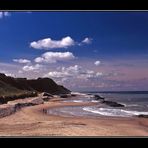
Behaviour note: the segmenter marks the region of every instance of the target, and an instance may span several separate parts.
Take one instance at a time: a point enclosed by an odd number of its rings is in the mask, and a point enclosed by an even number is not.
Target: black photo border
[[[118,0],[0,0],[0,11],[33,11],[148,11],[148,6],[146,2],[146,0],[137,1],[131,0],[122,0],[124,1]],[[0,144],[6,147],[8,146],[15,147],[23,147],[21,146],[28,147],[33,146],[33,147],[37,146],[38,147],[64,147],[86,147],[84,146],[93,147],[103,147],[103,148],[107,146],[112,147],[125,147],[129,146],[130,147],[139,146],[141,147],[147,144],[147,137],[13,137],[9,136],[11,137],[1,137],[0,140]],[[30,144],[31,141],[31,146]]]

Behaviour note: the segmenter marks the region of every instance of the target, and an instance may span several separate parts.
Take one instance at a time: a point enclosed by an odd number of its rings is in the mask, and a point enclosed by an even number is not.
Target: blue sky
[[[58,83],[64,85],[73,90],[142,90],[147,90],[148,84],[148,26],[148,12],[0,12],[0,66],[1,72],[4,72],[8,75],[31,78],[40,77],[51,77]]]

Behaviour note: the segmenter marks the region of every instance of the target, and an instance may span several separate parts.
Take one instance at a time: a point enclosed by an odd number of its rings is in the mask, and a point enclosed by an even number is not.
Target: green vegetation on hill
[[[4,74],[1,74],[0,72],[0,102],[2,102],[9,101],[14,99],[21,98],[37,96],[37,93],[40,92],[47,92],[53,94],[66,94],[70,92],[68,89],[62,86],[56,84],[52,79],[48,78],[40,78],[36,79],[28,80],[25,78],[17,78],[9,77]]]
[[[18,89],[8,84],[7,84],[0,80],[0,96],[11,96],[16,94],[20,94],[21,93],[25,91],[23,91]]]

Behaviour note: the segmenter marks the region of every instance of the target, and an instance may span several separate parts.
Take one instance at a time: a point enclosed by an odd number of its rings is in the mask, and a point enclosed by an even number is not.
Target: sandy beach
[[[130,117],[132,118],[110,117],[101,117],[94,119],[96,118],[76,117],[65,117],[56,115],[48,115],[43,112],[43,109],[49,109],[67,106],[88,106],[92,104],[93,103],[83,102],[79,103],[71,102],[63,102],[59,100],[61,99],[54,99],[40,105],[27,107],[23,108],[12,115],[1,118],[0,119],[0,136],[148,136],[148,119],[146,118]]]

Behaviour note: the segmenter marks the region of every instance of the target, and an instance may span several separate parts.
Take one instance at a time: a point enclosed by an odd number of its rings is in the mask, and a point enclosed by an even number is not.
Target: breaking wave
[[[98,114],[105,116],[109,116],[122,117],[129,117],[141,115],[148,115],[148,112],[133,111],[125,110],[121,109],[117,109],[105,108],[98,108],[88,107],[84,107],[83,110],[86,111],[93,113]]]

